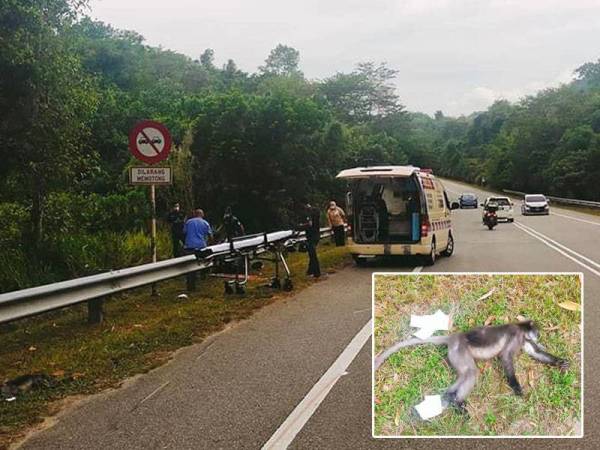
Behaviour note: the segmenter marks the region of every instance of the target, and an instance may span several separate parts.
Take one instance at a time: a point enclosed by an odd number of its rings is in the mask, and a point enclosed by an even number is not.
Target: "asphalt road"
[[[600,448],[600,424],[590,405],[598,404],[600,390],[594,385],[599,359],[592,346],[598,339],[600,280],[600,218],[553,207],[551,216],[521,217],[516,207],[515,224],[501,224],[492,232],[481,226],[481,209],[453,211],[456,249],[452,258],[440,258],[432,268],[423,268],[425,272],[485,271],[506,272],[583,272],[585,279],[585,437],[581,440],[513,439],[509,441],[493,439],[428,439],[378,440],[371,438],[371,340],[363,333],[370,319],[371,295],[371,273],[375,271],[412,271],[411,261],[403,265],[348,268],[284,301],[265,307],[250,319],[197,345],[184,349],[167,365],[127,383],[124,387],[92,397],[59,417],[54,426],[31,437],[23,447],[41,449],[170,448],[259,448],[268,443],[273,449],[291,441],[290,448],[500,448],[509,445],[514,448]],[[446,186],[451,198],[473,189],[446,180]]]

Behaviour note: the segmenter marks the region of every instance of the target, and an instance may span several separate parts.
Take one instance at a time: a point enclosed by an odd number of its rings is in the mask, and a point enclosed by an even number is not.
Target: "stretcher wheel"
[[[285,291],[291,291],[293,288],[293,283],[291,279],[287,278],[284,280],[283,289]]]
[[[281,288],[281,282],[279,278],[274,278],[271,280],[270,287],[274,289],[278,289]]]
[[[230,283],[226,281],[224,282],[225,294],[233,294],[234,292],[234,291]]]
[[[237,284],[235,286],[235,290],[236,294],[241,295],[245,294],[245,290],[244,286]]]

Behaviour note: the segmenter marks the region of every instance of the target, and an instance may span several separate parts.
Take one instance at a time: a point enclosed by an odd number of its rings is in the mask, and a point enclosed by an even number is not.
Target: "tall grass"
[[[34,254],[26,245],[9,248],[0,248],[0,293],[98,273],[143,264],[151,261],[150,246],[150,238],[147,232],[139,230],[123,232],[73,233],[63,234],[45,242],[42,248]],[[171,257],[171,244],[170,235],[167,230],[159,229],[157,233],[157,256],[159,260]]]

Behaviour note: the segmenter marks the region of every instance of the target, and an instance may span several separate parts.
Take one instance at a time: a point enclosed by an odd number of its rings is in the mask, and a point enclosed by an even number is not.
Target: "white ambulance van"
[[[450,204],[442,183],[429,171],[412,166],[378,166],[374,167],[359,167],[341,171],[336,177],[348,181],[348,191],[346,201],[347,212],[351,235],[348,240],[348,246],[357,264],[361,264],[371,257],[382,255],[423,255],[427,265],[433,265],[438,254],[449,256],[454,252],[454,240],[450,214],[452,209],[460,208],[457,202]]]

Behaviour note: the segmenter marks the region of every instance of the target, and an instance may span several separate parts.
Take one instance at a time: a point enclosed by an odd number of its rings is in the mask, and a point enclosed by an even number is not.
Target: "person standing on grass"
[[[320,238],[320,212],[318,208],[314,208],[307,200],[303,204],[307,214],[305,221],[299,225],[299,229],[306,231],[306,239],[307,251],[309,258],[309,263],[307,271],[307,275],[317,278],[321,276],[320,266],[316,249]]]
[[[243,225],[240,221],[232,212],[232,208],[229,206],[227,206],[223,217],[223,224],[218,228],[217,232],[224,228],[227,242],[231,242],[233,238],[245,235],[245,230]]]
[[[173,257],[181,256],[184,238],[184,232],[185,214],[181,211],[179,203],[174,203],[173,208],[167,216],[167,221],[170,225],[171,229],[172,247]]]
[[[345,213],[342,208],[338,207],[335,201],[329,201],[329,206],[327,210],[327,215],[329,226],[333,229],[334,239],[336,246],[345,246],[345,222],[346,218]]]
[[[211,226],[204,218],[204,211],[201,209],[195,209],[192,217],[187,220],[184,225],[184,232],[185,236],[184,247],[184,252],[187,254],[194,254],[195,252],[204,248],[208,245],[208,239],[213,233]],[[196,272],[190,272],[187,277],[187,289],[191,291],[195,290],[196,278]]]

